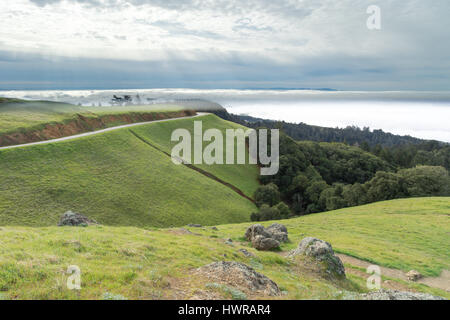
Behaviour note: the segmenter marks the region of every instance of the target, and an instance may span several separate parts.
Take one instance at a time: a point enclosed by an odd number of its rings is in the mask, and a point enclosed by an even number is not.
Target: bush
[[[284,219],[288,218],[291,214],[291,212],[289,208],[284,202],[280,202],[274,207],[278,210],[280,218],[283,219]]]
[[[260,187],[255,191],[254,195],[254,199],[257,206],[260,207],[265,204],[271,207],[279,203],[280,201],[280,192],[278,191],[278,187],[274,183],[270,183],[268,184]]]
[[[419,166],[415,168],[400,170],[398,174],[403,178],[406,190],[409,196],[417,197],[422,196],[445,195],[449,195],[450,185],[450,181],[448,173],[444,167],[436,166]]]
[[[289,217],[291,213],[290,209],[289,208],[284,202],[281,202],[276,205],[271,207],[270,208],[267,204],[263,204],[258,212],[254,213],[251,214],[251,220],[254,221],[263,221],[274,220],[285,219]]]

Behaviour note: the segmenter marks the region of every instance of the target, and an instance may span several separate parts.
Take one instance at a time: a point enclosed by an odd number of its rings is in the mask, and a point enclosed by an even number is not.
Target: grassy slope
[[[259,186],[257,178],[259,171],[258,166],[246,164],[240,165],[209,165],[203,164],[196,166],[213,174],[223,180],[237,187],[244,192],[247,196],[252,197],[254,192]],[[185,119],[174,122],[166,123],[154,123],[148,126],[135,128],[131,129],[147,141],[170,154],[173,146],[179,142],[171,142],[171,135],[173,131],[178,128],[183,128],[188,129],[191,133],[191,135],[194,139],[193,129],[194,125],[192,119]],[[207,115],[203,117],[195,119],[197,121],[202,121],[203,132],[211,128],[220,129],[223,133],[227,129],[246,128],[235,123],[223,120],[214,115]],[[203,145],[205,146],[211,142],[204,142]],[[225,134],[224,136],[224,151],[225,149]]]
[[[79,106],[63,103],[44,101],[34,101],[2,102],[0,99],[0,135],[2,134],[20,131],[25,131],[39,129],[49,123],[63,123],[75,118],[78,113],[88,117],[97,117],[101,115],[120,114],[135,112],[150,112],[171,111],[180,110],[180,106],[165,105],[161,104],[157,105],[130,106],[120,107],[91,107]]]
[[[174,165],[169,157],[149,146],[137,138],[127,128],[64,142],[0,151],[0,225],[48,226],[56,224],[60,215],[67,210],[73,210],[98,220],[101,224],[128,226],[175,226],[190,223],[212,224],[236,222],[248,220],[250,214],[254,209],[254,205],[229,188],[186,167]]]
[[[301,239],[307,236],[313,236],[330,242],[336,251],[350,255],[385,266],[407,271],[415,269],[428,276],[438,276],[443,269],[450,270],[450,244],[449,240],[450,228],[450,198],[446,197],[438,198],[417,198],[386,201],[328,212],[309,215],[299,218],[281,221],[289,230],[291,239],[293,243],[286,246],[294,248]],[[241,236],[236,225],[223,226],[224,232],[228,232],[235,237]]]
[[[298,272],[295,266],[277,252],[257,252],[241,239],[249,223],[218,226],[219,230],[190,228],[200,235],[181,234],[169,229],[155,229],[147,230],[129,227],[111,227],[99,226],[83,228],[57,227],[37,228],[15,227],[2,227],[0,231],[0,290],[5,298],[79,298],[74,292],[66,289],[64,272],[70,264],[78,265],[82,272],[82,288],[80,298],[101,298],[105,292],[120,294],[126,297],[147,299],[179,297],[192,297],[205,288],[206,280],[193,277],[190,270],[211,262],[225,259],[239,261],[252,266],[278,283],[287,293],[282,299],[326,299],[342,297],[342,287]],[[283,252],[291,249],[304,237],[310,235],[330,241],[337,251],[349,253],[388,266],[395,266],[408,270],[413,268],[428,274],[435,274],[441,269],[450,267],[448,235],[449,231],[450,198],[420,198],[416,199],[395,200],[281,221],[288,226],[291,242],[282,246]],[[450,293],[416,284],[407,284],[413,289],[450,298]],[[351,282],[347,288],[363,292],[364,281],[350,276]],[[255,258],[248,258],[237,251],[242,247],[256,254]],[[234,246],[226,245],[223,240],[229,237],[233,238]]]

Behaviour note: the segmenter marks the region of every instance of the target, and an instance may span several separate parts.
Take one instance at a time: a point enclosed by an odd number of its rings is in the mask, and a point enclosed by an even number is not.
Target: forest
[[[430,196],[450,196],[450,180],[448,172],[450,168],[450,144],[437,141],[424,140],[407,136],[401,136],[367,128],[350,127],[339,129],[267,120],[231,114],[224,109],[212,111],[219,116],[227,120],[239,123],[252,128],[280,128],[280,170],[275,176],[260,176],[261,187],[254,193],[254,198],[259,210],[252,214],[252,220],[259,221],[283,218],[360,205],[380,201],[400,198]]]
[[[261,176],[260,180],[263,185],[256,190],[254,198],[259,210],[252,215],[252,219],[258,221],[306,214],[332,210],[379,201],[399,198],[431,196],[450,196],[450,180],[447,169],[439,163],[430,163],[428,158],[418,158],[411,164],[405,166],[399,165],[397,161],[382,158],[360,148],[340,143],[334,143],[306,141],[296,141],[284,134],[280,135],[280,168],[278,174],[271,176]],[[440,151],[432,150],[423,152],[439,153]]]

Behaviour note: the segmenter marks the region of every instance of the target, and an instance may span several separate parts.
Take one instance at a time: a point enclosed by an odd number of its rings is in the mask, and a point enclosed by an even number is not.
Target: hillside
[[[63,137],[129,123],[143,122],[153,120],[180,117],[194,114],[194,111],[179,105],[163,104],[101,107],[88,107],[56,102],[44,101],[29,101],[1,98],[0,103],[0,146],[14,145]]]
[[[212,165],[202,164],[196,166],[215,175],[219,178],[228,182],[242,190],[248,197],[252,197],[254,192],[259,186],[257,178],[259,174],[259,170],[257,166],[248,164],[236,165],[237,164],[229,165],[225,164],[221,165]],[[171,135],[174,130],[178,128],[187,128],[194,140],[193,123],[193,119],[181,119],[177,121],[165,123],[156,123],[146,126],[141,126],[133,128],[133,132],[141,138],[167,153],[171,153],[172,148],[179,142],[171,142]],[[223,120],[214,115],[207,115],[202,118],[203,132],[211,128],[220,129],[223,133],[227,129],[231,129],[246,128],[235,123]],[[211,142],[203,142],[204,147]],[[224,151],[225,149],[225,141],[224,142]],[[235,147],[235,155],[237,154]]]
[[[161,123],[152,123],[131,129],[125,128],[68,141],[0,151],[0,170],[1,174],[0,195],[0,225],[46,226],[55,225],[63,212],[70,210],[82,213],[106,225],[158,227],[178,226],[190,223],[213,224],[248,221],[250,214],[255,208],[252,202],[240,195],[233,189],[214,179],[185,166],[176,166],[166,154],[145,142],[146,138],[153,141],[163,148],[168,148],[164,139],[170,139],[171,128],[189,127],[193,126],[193,119],[187,119]],[[203,168],[217,174],[222,179],[243,189],[250,195],[257,186],[257,168],[249,166],[215,168],[212,166]],[[195,119],[203,121],[205,127],[212,126],[224,129],[236,126],[213,116],[203,116]],[[134,130],[145,138],[136,137]]]
[[[227,117],[227,120],[235,121],[251,127],[281,128],[289,136],[296,140],[307,140],[321,142],[336,142],[347,143],[351,145],[366,143],[371,146],[380,145],[384,147],[401,146],[411,144],[419,144],[425,142],[425,140],[409,136],[396,135],[379,129],[371,130],[367,127],[361,128],[354,126],[348,126],[345,128],[336,128],[324,127],[302,123],[291,123],[283,121],[277,121],[252,117],[244,115],[236,115],[232,114]]]
[[[345,264],[348,281],[341,283],[330,282],[298,270],[295,264],[284,257],[287,251],[294,248],[305,236],[314,236],[330,242],[335,250],[377,264],[405,271],[415,269],[428,276],[438,276],[443,269],[449,270],[450,264],[448,235],[450,231],[450,198],[423,198],[394,200],[280,221],[287,226],[291,242],[282,245],[281,251],[257,252],[242,238],[249,223],[217,226],[218,230],[208,228],[164,229],[143,229],[131,227],[90,226],[86,227],[0,227],[0,299],[102,299],[108,296],[120,295],[130,299],[232,298],[237,292],[230,290],[224,291],[218,286],[194,274],[193,269],[219,260],[238,261],[251,266],[277,283],[284,292],[282,299],[341,299],[347,297],[349,291],[365,292],[365,270],[349,263]],[[449,292],[421,284],[408,282],[383,275],[383,286],[430,293],[450,298]],[[81,268],[82,289],[79,294],[66,288],[65,284],[67,277],[64,273],[68,265],[77,265]],[[248,257],[238,251],[243,247],[256,256]],[[231,245],[224,242],[228,237],[233,240]]]

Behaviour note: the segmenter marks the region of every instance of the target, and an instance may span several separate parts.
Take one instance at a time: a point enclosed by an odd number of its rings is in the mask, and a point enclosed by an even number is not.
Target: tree
[[[254,195],[254,199],[257,206],[260,207],[264,204],[266,204],[270,206],[274,206],[280,202],[280,192],[278,191],[278,187],[274,183],[270,183],[268,184],[260,187],[255,191]]]
[[[404,191],[402,178],[398,174],[380,171],[378,171],[372,180],[366,183],[367,195],[369,202],[388,200],[403,197],[406,195]]]
[[[444,167],[436,166],[419,166],[415,168],[400,170],[399,174],[404,180],[405,187],[408,194],[410,196],[416,197],[423,196],[449,195],[450,182],[448,172]]]
[[[274,207],[278,210],[280,218],[283,219],[284,219],[288,218],[291,214],[291,212],[289,208],[284,202],[280,202]]]
[[[315,181],[306,189],[305,194],[307,196],[311,203],[318,203],[320,195],[321,195],[322,191],[323,191],[329,187],[329,186],[325,181],[321,180],[322,181]]]
[[[270,208],[267,204],[263,204],[257,213],[253,213],[251,216],[252,221],[261,221],[276,220],[281,218],[279,210],[275,206]]]
[[[355,206],[363,204],[365,204],[367,201],[366,191],[363,186],[359,183],[356,183],[352,185],[346,185],[343,189],[342,196],[347,206]]]

